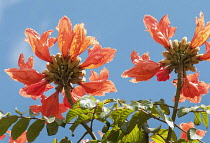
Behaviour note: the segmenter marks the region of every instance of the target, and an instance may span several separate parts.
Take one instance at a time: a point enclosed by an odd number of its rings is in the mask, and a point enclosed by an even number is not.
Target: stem
[[[65,85],[64,88],[65,94],[69,103],[71,106],[72,108],[74,104],[74,103],[72,99],[70,94],[70,90],[69,87]]]
[[[175,122],[178,109],[178,107],[180,96],[180,92],[182,88],[182,78],[184,73],[183,72],[183,67],[182,60],[181,60],[179,65],[180,65],[178,69],[178,76],[177,74],[178,79],[177,88],[175,98],[174,106],[172,116],[172,121]],[[171,143],[168,141],[170,141],[172,134],[172,129],[169,127],[168,135],[166,141],[168,142],[166,143]]]
[[[86,130],[88,132],[84,134],[84,137],[87,133],[90,134],[90,136],[91,136],[93,140],[97,140],[97,139],[93,131],[92,132],[92,127],[90,128],[85,122],[81,122],[82,125]],[[71,97],[71,93],[70,91],[69,93],[70,89],[69,87],[65,85],[64,87],[66,98],[67,96],[68,101],[71,106],[72,107],[73,107],[74,103]]]

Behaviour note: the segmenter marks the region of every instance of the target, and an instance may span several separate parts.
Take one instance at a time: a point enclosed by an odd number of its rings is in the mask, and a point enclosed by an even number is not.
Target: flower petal
[[[206,47],[206,53],[205,53],[198,58],[201,60],[203,60],[210,61],[210,42],[207,42],[205,43]]]
[[[27,86],[19,90],[21,91],[19,92],[20,94],[21,95],[25,97],[32,97],[32,99],[36,99],[40,97],[43,93],[52,88],[54,87],[50,85],[47,80],[41,80],[40,82],[33,84]]]
[[[74,34],[76,35],[74,35],[72,43],[70,48],[70,52],[71,60],[73,61],[79,54],[80,48],[83,43],[84,40],[87,32],[86,33],[86,29],[84,27],[84,23],[79,24],[75,25],[74,30]]]
[[[210,33],[210,22],[207,23],[205,27],[204,22],[204,16],[202,12],[200,12],[200,18],[196,18],[196,28],[195,30],[193,39],[191,41],[190,47],[193,48],[199,47],[200,46],[204,44],[209,37]]]
[[[72,25],[70,19],[66,16],[65,16],[61,18],[59,22],[57,27],[55,28],[59,31],[58,36],[58,46],[64,58],[67,57],[72,41],[74,34],[72,29]]]
[[[134,77],[134,79],[130,80],[131,82],[136,83],[142,81],[147,81],[151,79],[160,69],[161,68],[159,63],[157,63],[153,61],[147,60],[145,60],[140,62],[130,69],[125,71],[124,73],[123,71],[122,77]]]
[[[59,103],[58,98],[59,92],[55,92],[55,93],[51,95],[51,96],[44,100],[43,99],[42,105],[41,112],[44,116],[48,117],[52,116],[57,117],[59,116]]]
[[[54,31],[52,30],[50,30],[43,33],[41,37],[40,36],[35,30],[28,28],[25,30],[25,34],[28,39],[24,40],[30,43],[29,44],[31,45],[33,51],[36,55],[38,57],[43,60],[48,62],[52,62],[52,61],[49,51],[49,45],[48,40],[47,40],[49,35]],[[51,46],[54,44],[50,43],[50,47]]]
[[[170,46],[169,39],[167,38],[171,38],[174,34],[176,29],[175,27],[170,27],[170,22],[168,18],[168,15],[165,15],[160,21],[159,23],[154,17],[153,17],[149,15],[145,15],[144,19],[143,19],[145,26],[148,30],[154,40],[158,43],[164,46],[165,47],[169,48]]]
[[[34,65],[34,62],[33,57],[29,57],[27,62],[25,64],[24,60],[25,62],[24,55],[22,54],[20,54],[18,62],[18,67],[19,65],[20,69],[32,69]]]
[[[91,70],[90,72],[91,72],[89,79],[91,81],[105,80],[107,80],[109,77],[109,71],[105,68],[104,67],[102,71],[101,69],[100,76],[99,76],[97,72],[96,74],[96,72]]]
[[[80,65],[80,68],[84,69],[88,69],[97,68],[109,62],[113,59],[116,52],[116,50],[111,48],[102,48],[101,45],[97,44],[95,44],[92,48],[88,50],[88,56],[86,60]]]
[[[139,56],[137,52],[135,50],[133,51],[132,52],[130,56],[131,58],[131,62],[132,60],[133,64],[137,64],[139,61],[146,60],[150,60],[149,53],[148,52],[143,54],[142,56]]]
[[[170,73],[171,73],[170,69],[165,69],[167,68],[163,67],[156,73],[157,81],[165,81],[169,79],[170,77]]]
[[[104,96],[105,93],[113,92],[117,92],[117,90],[113,82],[109,80],[101,81],[99,80],[98,82],[94,81],[96,82],[87,82],[83,83],[83,82],[79,84],[85,89],[85,90],[89,95],[102,96]]]
[[[45,76],[45,75],[38,72],[34,69],[32,69],[33,65],[33,59],[31,56],[25,64],[24,61],[24,55],[22,54],[20,54],[19,60],[18,63],[18,67],[19,65],[20,69],[15,68],[5,69],[5,71],[11,78],[12,79],[16,81],[22,82],[23,84],[28,85],[36,83],[42,80]]]

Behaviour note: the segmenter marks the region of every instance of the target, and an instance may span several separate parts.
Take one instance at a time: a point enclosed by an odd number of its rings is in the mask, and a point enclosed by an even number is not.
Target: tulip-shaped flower
[[[168,18],[168,15],[165,15],[160,21],[159,23],[154,17],[153,17],[149,15],[146,15],[143,20],[144,23],[146,28],[147,28],[153,39],[160,44],[167,48],[169,48],[170,47],[169,38],[173,37],[176,30],[176,27],[172,27],[170,26],[170,22]]]
[[[25,32],[26,37],[25,41],[29,43],[32,49],[36,56],[43,60],[47,62],[46,67],[48,68],[40,73],[33,69],[33,59],[31,56],[25,64],[23,54],[21,54],[18,63],[20,69],[14,68],[6,69],[5,71],[12,79],[23,83],[26,86],[20,90],[20,94],[26,97],[31,97],[35,99],[42,97],[42,105],[32,105],[31,107],[32,111],[37,112],[41,112],[43,115],[48,117],[52,115],[59,118],[62,118],[61,113],[65,112],[66,108],[62,107],[67,103],[61,104],[58,101],[59,93],[65,91],[71,95],[71,100],[75,102],[80,97],[87,93],[91,95],[96,95],[101,96],[105,94],[103,93],[115,92],[117,91],[114,84],[108,78],[108,70],[103,68],[102,72],[102,76],[98,77],[96,73],[92,71],[91,76],[90,82],[86,82],[84,77],[86,73],[84,69],[90,69],[97,68],[112,60],[117,50],[110,48],[102,48],[95,38],[91,36],[86,36],[86,30],[83,23],[81,24],[76,24],[72,30],[72,25],[68,17],[64,16],[60,20],[56,28],[58,31],[58,38],[49,37],[53,30],[50,30],[40,35],[33,29],[27,28]],[[49,48],[53,46],[57,40],[58,46],[61,53],[54,55],[50,55]],[[42,94],[46,91],[54,87],[49,84],[53,82],[56,86],[56,91],[50,97],[46,97]],[[88,51],[88,56],[85,61],[81,63],[81,58],[78,56],[87,49]],[[73,83],[79,85],[79,87],[73,87]],[[91,48],[87,48],[92,45],[94,46]],[[79,89],[81,93],[78,91]]]
[[[184,102],[186,99],[193,103],[200,103],[200,102],[202,98],[201,94],[202,95],[203,95],[207,94],[210,87],[210,84],[204,83],[206,82],[200,81],[198,80],[199,74],[200,73],[194,73],[196,74],[191,74],[186,77],[183,78],[183,86],[181,90],[180,98],[179,102]],[[174,79],[173,83],[176,87],[177,83],[177,80],[175,80]]]

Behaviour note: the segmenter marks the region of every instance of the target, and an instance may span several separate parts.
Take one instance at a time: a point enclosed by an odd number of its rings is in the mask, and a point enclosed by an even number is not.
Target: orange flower
[[[36,105],[30,106],[34,112],[41,112],[45,117],[54,116],[58,118],[62,118],[61,113],[65,111],[64,104],[70,107],[67,103],[59,104],[58,97],[59,93],[62,92],[64,87],[68,87],[72,93],[71,92],[72,97],[71,97],[74,102],[83,95],[87,93],[91,95],[102,95],[108,92],[116,92],[115,84],[108,80],[108,70],[104,69],[103,72],[102,77],[97,77],[100,79],[91,80],[91,82],[85,82],[85,73],[84,69],[98,68],[106,63],[110,62],[113,58],[117,50],[110,48],[102,48],[94,37],[90,36],[86,36],[86,30],[83,23],[75,25],[73,29],[70,19],[64,15],[60,20],[56,28],[58,31],[58,38],[53,38],[55,37],[48,38],[53,31],[54,30],[50,30],[45,32],[40,36],[34,29],[27,28],[25,32],[26,37],[25,41],[31,45],[32,49],[36,56],[45,61],[49,63],[46,64],[47,69],[39,73],[33,68],[33,59],[31,56],[28,61],[29,62],[24,63],[24,58],[22,53],[19,59],[18,65],[20,69],[13,68],[5,70],[6,73],[11,76],[12,79],[23,83],[26,86],[20,90],[20,94],[26,97],[31,97],[35,99],[42,97],[42,106]],[[52,47],[56,42],[58,40],[58,46],[61,53],[54,55],[50,55],[49,47]],[[44,92],[54,87],[49,84],[53,82],[56,86],[56,92],[47,98],[43,96]],[[91,45],[93,45],[93,48],[88,49],[88,56],[86,60],[82,63],[80,63],[81,59],[79,56],[82,53]],[[78,84],[79,87],[74,88],[72,84]],[[92,76],[97,76],[95,72]],[[66,102],[66,97],[64,97],[64,102]]]
[[[90,82],[82,82],[81,81],[80,86],[75,87],[71,93],[72,99],[74,103],[83,96],[87,93],[90,95],[100,96],[104,96],[105,93],[113,92],[117,92],[117,90],[113,82],[109,80],[108,79],[109,75],[109,71],[105,68],[102,69],[100,75],[97,75],[99,74],[93,71],[90,71],[91,73],[89,78]],[[63,91],[64,97],[64,103],[66,106],[71,108],[71,104],[70,106],[69,104],[66,97],[65,93]]]
[[[180,125],[181,129],[187,132],[190,128],[194,128],[194,123],[192,122],[188,122],[190,123],[181,123]],[[204,134],[208,131],[198,130],[196,132],[197,135],[202,137],[206,135]],[[182,139],[186,139],[184,140],[188,141],[187,134],[185,132],[181,132],[180,138]]]
[[[43,60],[48,62],[52,62],[52,58],[50,57],[49,48],[53,46],[57,40],[56,38],[52,37],[48,39],[49,35],[54,31],[52,30],[50,30],[45,32],[40,36],[35,30],[28,28],[25,31],[25,35],[29,38],[24,40],[26,41],[27,43],[28,41],[31,46],[33,51],[36,55],[38,57]]]
[[[208,90],[210,86],[210,84],[208,84],[204,82],[198,80],[199,73],[194,73],[196,74],[191,74],[184,78],[183,79],[183,86],[181,90],[180,98],[179,102],[184,102],[187,98],[190,102],[195,103],[200,103],[202,97],[200,96],[203,95],[204,95],[208,93]],[[173,82],[176,87],[177,81],[178,80],[174,80]]]
[[[131,82],[136,83],[142,81],[147,81],[151,79],[161,68],[161,67],[160,63],[157,63],[153,61],[151,61],[149,56],[148,53],[143,54],[142,56],[138,56],[138,53],[134,51],[131,54],[131,59],[135,66],[130,69],[125,71],[121,76],[126,78],[127,77],[134,77],[134,79],[130,80]]]
[[[40,105],[34,105],[30,106],[31,110],[35,113],[37,113],[41,112],[42,114],[43,115],[47,117],[53,116],[57,118],[62,119],[64,118],[61,113],[63,113],[67,111],[68,109],[63,103],[59,103],[58,99],[59,93],[60,92],[55,92],[55,93],[51,95],[51,96],[47,98],[43,95],[42,96],[41,104],[42,103],[41,107]]]
[[[210,33],[210,22],[208,22],[205,26],[204,23],[205,23],[204,20],[204,16],[202,12],[200,12],[200,18],[196,18],[195,21],[196,19],[196,28],[195,30],[193,39],[191,41],[190,47],[193,48],[199,47],[200,46],[204,44],[209,37]]]
[[[33,57],[28,58],[28,60],[25,64],[24,61],[24,55],[22,54],[20,54],[18,62],[18,67],[19,65],[20,69],[14,68],[6,69],[5,71],[11,78],[12,79],[16,81],[22,82],[25,86],[24,88],[20,89],[20,94],[25,97],[33,97],[31,98],[36,99],[38,98],[46,91],[54,87],[50,85],[49,82],[44,79],[45,75],[38,72],[34,69],[32,69],[34,65]]]
[[[10,137],[8,143],[26,143],[27,142],[26,133],[28,132],[24,132],[24,134],[23,132],[21,136],[20,136],[15,140],[14,141],[10,135]],[[11,134],[11,131],[6,131],[10,134]]]
[[[206,47],[206,53],[200,56],[199,57],[200,60],[203,60],[210,61],[210,42],[207,42],[205,43]]]
[[[80,84],[89,95],[105,96],[104,95],[104,93],[115,92],[117,92],[117,90],[113,82],[109,80],[107,80],[109,76],[109,71],[105,68],[104,67],[100,74],[100,77],[97,73],[93,71],[92,70],[89,78],[90,82],[81,82]]]
[[[169,79],[170,77],[171,70],[170,69],[166,69],[166,67],[163,67],[156,73],[157,81],[165,81]]]
[[[145,15],[144,19],[143,20],[144,23],[146,28],[147,28],[153,39],[158,43],[162,45],[167,48],[169,48],[170,47],[169,38],[173,37],[174,33],[175,33],[176,29],[175,27],[171,27],[170,24],[170,22],[168,18],[168,15],[165,15],[160,21],[159,23],[154,17],[153,17],[149,15]]]

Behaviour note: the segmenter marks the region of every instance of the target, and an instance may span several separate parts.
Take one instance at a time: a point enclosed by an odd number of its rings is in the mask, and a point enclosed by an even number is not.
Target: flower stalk
[[[178,62],[179,64],[178,72],[176,73],[178,73],[177,77],[178,79],[176,92],[174,106],[172,116],[172,121],[175,122],[178,109],[178,107],[180,96],[181,91],[183,84],[183,79],[182,81],[183,77],[184,73],[185,75],[184,71],[184,67],[183,63],[182,56],[180,56],[180,61]],[[168,135],[166,141],[168,143],[170,143],[170,141],[172,134],[172,129],[169,127]]]

